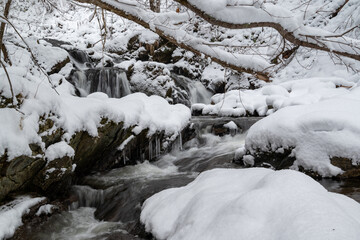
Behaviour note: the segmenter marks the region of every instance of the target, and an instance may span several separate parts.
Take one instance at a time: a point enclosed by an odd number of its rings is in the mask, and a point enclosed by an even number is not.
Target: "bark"
[[[337,16],[338,14],[349,1],[350,0],[345,0],[344,3],[337,8],[334,13],[333,12],[330,18],[333,18]]]
[[[150,9],[154,12],[155,12],[159,13],[160,11],[161,0],[149,0],[150,2]]]
[[[4,60],[10,64],[11,64],[10,61],[7,56],[7,51],[5,47],[5,45],[3,45],[3,39],[5,32],[6,23],[2,22],[0,26],[0,59],[1,57],[1,52],[5,53],[4,54]],[[8,0],[6,3],[3,15],[6,18],[8,18],[9,13],[12,0]]]

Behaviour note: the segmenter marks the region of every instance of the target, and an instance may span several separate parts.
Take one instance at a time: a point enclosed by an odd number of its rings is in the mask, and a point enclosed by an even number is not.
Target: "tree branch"
[[[220,11],[216,11],[212,13],[207,12],[192,4],[187,0],[173,0],[186,7],[208,22],[212,24],[231,29],[243,29],[259,27],[268,27],[277,30],[283,38],[296,45],[319,50],[351,58],[360,61],[360,56],[359,52],[353,50],[349,51],[344,51],[341,47],[337,48],[333,47],[332,44],[326,45],[326,39],[322,39],[321,36],[313,36],[321,38],[316,41],[308,41],[303,36],[311,35],[306,31],[301,29],[308,28],[310,27],[300,26],[289,31],[287,29],[291,28],[289,22],[294,20],[294,25],[296,25],[295,20],[291,17],[288,18],[279,16],[279,17],[274,16],[264,10],[262,15],[261,10],[254,7],[250,7],[248,6],[236,9],[236,7],[227,7]],[[223,18],[219,17],[227,13],[235,16],[238,9],[239,10],[237,15],[241,15],[244,10],[252,10],[257,13],[257,17],[253,18],[258,20],[236,23],[236,21],[232,21],[228,18]],[[342,39],[338,45],[352,45],[351,39]],[[265,21],[257,21],[262,19],[268,19]]]
[[[11,63],[9,59],[7,58],[7,54],[5,45],[3,43],[3,39],[5,31],[6,24],[5,22],[1,22],[0,31],[0,60],[1,58],[1,53],[3,50],[4,54],[4,60],[10,64],[11,66]],[[9,13],[12,0],[8,0],[6,3],[3,16],[6,18],[8,18]]]
[[[166,26],[162,23],[166,19],[171,19],[174,15],[165,15],[168,13],[155,13],[145,9],[138,5],[135,6],[128,3],[121,3],[121,1],[107,0],[74,0],[79,2],[92,4],[132,21],[146,28],[151,30],[179,47],[210,59],[226,68],[230,68],[237,71],[249,73],[253,75],[262,77],[264,79],[269,79],[269,73],[265,70],[272,66],[272,65],[259,57],[255,56],[245,56],[238,54],[232,54],[220,48],[207,45],[207,42],[202,39],[197,38],[188,34],[174,25],[167,23]],[[180,12],[177,16],[181,16]]]

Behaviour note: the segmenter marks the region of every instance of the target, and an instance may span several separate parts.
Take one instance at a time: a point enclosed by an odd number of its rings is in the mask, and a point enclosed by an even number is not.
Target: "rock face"
[[[44,167],[46,163],[45,159],[39,158],[37,157],[21,156],[14,159],[10,162],[6,161],[7,156],[2,156],[0,159],[0,201],[9,193],[16,190],[21,189],[26,183],[31,182],[37,172],[38,172]]]
[[[28,191],[34,191],[54,199],[67,193],[71,185],[74,178],[83,176],[95,170],[100,171],[130,164],[135,164],[137,160],[146,159],[154,159],[165,149],[164,145],[166,136],[161,132],[149,136],[146,129],[135,135],[132,131],[133,127],[128,128],[124,128],[123,123],[117,123],[103,119],[99,128],[97,137],[92,137],[85,131],[78,132],[72,136],[69,144],[75,150],[75,154],[73,158],[67,156],[53,160],[49,162],[45,159],[45,155],[39,146],[35,145],[30,147],[33,151],[33,156],[21,156],[8,161],[6,154],[0,157],[0,201],[10,193],[21,190]],[[58,129],[49,134],[43,134],[43,140],[46,147],[61,141],[63,133],[62,129]],[[54,126],[53,122],[48,119],[44,119],[40,125],[39,132],[45,133]],[[121,150],[119,148],[123,144]]]
[[[345,172],[339,177],[344,178],[352,178],[356,177],[359,178],[360,176],[360,165],[355,165],[351,159],[340,157],[332,157],[330,161],[331,161],[331,164],[340,168]]]
[[[250,155],[250,152],[246,152],[246,151],[241,154],[239,154],[235,157],[234,161],[239,164],[246,167],[265,167],[274,169],[278,170],[283,169],[288,169],[295,163],[296,159],[291,153],[293,148],[285,149],[280,148],[276,151],[265,152],[259,151]],[[360,166],[353,163],[354,162],[350,159],[342,157],[331,157],[330,160],[331,164],[343,170],[343,173],[334,177],[339,179],[354,178],[360,178]],[[321,179],[322,177],[319,173],[306,169],[299,165],[299,171],[303,172],[312,177],[316,179]]]

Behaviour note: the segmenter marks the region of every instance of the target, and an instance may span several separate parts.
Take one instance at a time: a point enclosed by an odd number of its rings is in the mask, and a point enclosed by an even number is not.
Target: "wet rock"
[[[45,199],[36,205],[30,208],[29,212],[24,215],[23,215],[22,219],[23,225],[16,229],[14,236],[9,239],[13,240],[17,240],[32,239],[34,238],[28,237],[32,235],[33,231],[37,231],[40,226],[45,222],[52,216],[60,213],[63,211],[67,210],[67,206],[63,204],[59,201],[50,201],[49,199]],[[49,204],[53,205],[51,213],[38,215],[36,214],[41,206],[46,205],[44,204]]]
[[[53,160],[50,162],[36,174],[36,176],[33,181],[34,185],[39,188],[48,196],[54,199],[60,196],[66,195],[69,190],[71,186],[72,170],[72,161],[70,157],[65,156],[65,157]]]
[[[143,227],[140,222],[141,206],[145,200],[154,194],[168,188],[184,186],[193,180],[193,178],[185,175],[181,175],[179,176],[172,176],[161,179],[144,181],[139,180],[126,182],[120,185],[114,186],[112,190],[104,199],[104,204],[102,204],[96,209],[95,215],[98,219],[108,221],[121,221],[126,225],[125,229],[130,233],[142,237],[147,235],[145,232]]]
[[[291,153],[293,148],[283,149],[282,148],[277,151],[263,152],[261,151],[251,154],[251,156],[249,152],[242,156],[238,156],[241,158],[237,159],[234,159],[235,162],[243,166],[249,167],[262,167],[271,168],[276,170],[285,169],[289,169],[293,164],[296,159],[295,157],[292,157]],[[249,161],[250,156],[251,157],[251,161]]]
[[[64,67],[65,67],[66,64],[70,63],[70,59],[71,58],[67,57],[65,59],[60,61],[53,66],[52,66],[50,71],[47,74],[49,75],[60,72],[60,70]]]
[[[70,145],[75,151],[75,156],[73,161],[77,166],[75,172],[78,174],[82,175],[90,172],[92,169],[103,170],[110,168],[114,163],[111,159],[112,150],[120,145],[131,133],[131,129],[123,129],[123,123],[115,123],[111,121],[111,122],[104,123],[104,125],[98,129],[98,136],[94,137],[90,136],[87,132],[83,131],[76,133],[70,141]]]
[[[344,178],[356,178],[360,177],[360,164],[356,165],[357,164],[353,164],[353,162],[351,159],[342,157],[332,157],[330,160],[332,165],[336,166],[340,168],[345,172],[339,176],[337,177]]]
[[[154,52],[153,56],[153,60],[157,62],[159,62],[167,64],[172,62],[173,60],[172,54],[177,47],[174,44],[168,43],[162,46]]]
[[[7,164],[2,161],[6,161],[6,157],[1,157],[1,161],[0,165],[2,174],[0,177],[0,201],[11,192],[19,189],[26,184],[30,182],[39,171],[45,166],[46,162],[43,158],[39,157],[20,156],[10,161],[8,164]]]

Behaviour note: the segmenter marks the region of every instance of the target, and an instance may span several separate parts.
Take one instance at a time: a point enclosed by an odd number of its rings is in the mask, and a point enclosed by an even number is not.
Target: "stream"
[[[241,168],[233,162],[235,150],[243,146],[245,142],[246,131],[261,118],[253,117],[234,118],[220,117],[193,117],[191,122],[195,127],[197,137],[183,144],[181,140],[170,153],[159,156],[155,162],[144,161],[133,166],[127,166],[104,172],[98,172],[85,177],[73,187],[70,198],[72,203],[67,211],[52,216],[43,223],[28,229],[26,237],[31,240],[54,240],[77,239],[82,240],[118,239],[123,240],[152,239],[151,235],[147,234],[139,220],[142,203],[148,198],[154,194],[168,188],[184,186],[194,180],[201,172],[216,168]],[[90,60],[86,54],[80,51],[72,53],[72,62],[78,64],[77,71],[73,72],[72,81],[82,96],[99,91],[106,93],[110,97],[122,97],[131,93],[129,82],[124,71],[114,68],[103,68],[99,69],[86,66]],[[181,86],[188,91],[190,103],[210,103],[211,93],[200,83],[174,74],[172,75]],[[344,194],[360,202],[360,180],[340,181],[326,179],[319,182],[330,191]],[[240,128],[236,129],[224,129],[223,125],[230,122],[232,121]]]
[[[184,186],[193,180],[200,172],[216,168],[237,168],[241,167],[232,162],[235,150],[244,144],[246,133],[232,135],[216,136],[209,132],[209,128],[204,127],[198,134],[198,138],[193,139],[183,145],[182,150],[176,149],[169,153],[162,156],[156,161],[151,163],[147,161],[131,166],[115,169],[105,172],[101,172],[85,177],[81,183],[73,187],[73,198],[78,199],[70,206],[70,211],[52,216],[48,221],[32,230],[29,239],[47,240],[52,239],[91,239],[95,240],[106,239],[151,239],[151,236],[146,234],[139,220],[142,204],[147,198],[160,191],[167,188]],[[325,179],[319,182],[330,191],[341,193],[349,196],[360,202],[360,181],[337,181]]]

